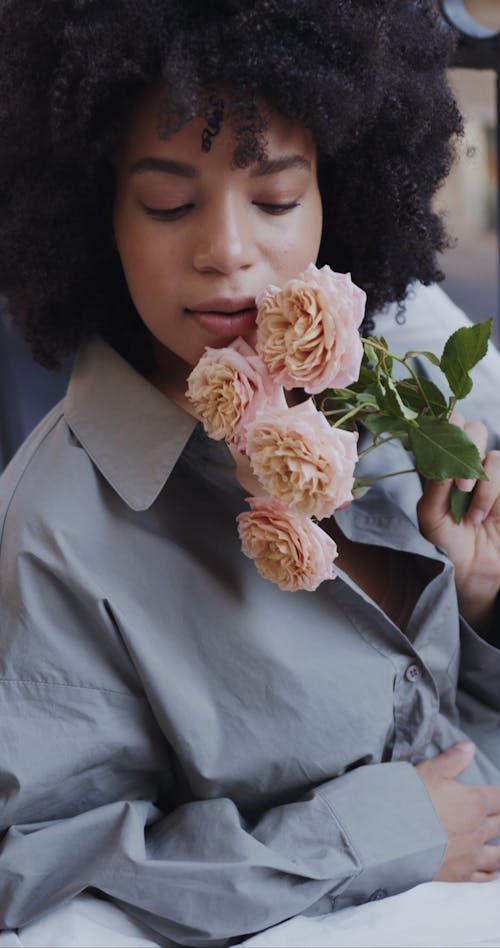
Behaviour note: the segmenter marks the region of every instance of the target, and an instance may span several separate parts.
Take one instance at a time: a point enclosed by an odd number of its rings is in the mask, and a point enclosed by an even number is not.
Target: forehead
[[[131,166],[145,156],[160,157],[165,154],[175,159],[202,166],[204,160],[209,161],[211,156],[219,160],[224,159],[231,165],[237,143],[237,138],[230,121],[222,121],[218,133],[211,136],[210,152],[203,151],[202,145],[207,129],[206,117],[196,117],[188,121],[180,130],[167,135],[164,130],[168,119],[168,111],[164,90],[154,89],[147,93],[133,111],[118,158],[118,164],[126,163]],[[262,139],[266,157],[276,155],[301,155],[310,163],[314,160],[316,150],[312,135],[303,125],[278,113],[274,109],[263,104],[262,113],[265,123]]]

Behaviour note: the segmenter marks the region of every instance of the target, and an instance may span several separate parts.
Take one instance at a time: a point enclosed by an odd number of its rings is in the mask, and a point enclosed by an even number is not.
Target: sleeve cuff
[[[447,837],[425,785],[414,766],[404,761],[360,767],[322,786],[319,792],[334,817],[343,829],[359,859],[360,871],[349,883],[346,904],[358,903],[395,894],[432,879],[439,869],[447,847]]]

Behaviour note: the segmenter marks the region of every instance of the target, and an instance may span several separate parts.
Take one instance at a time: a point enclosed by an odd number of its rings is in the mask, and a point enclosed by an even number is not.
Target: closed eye
[[[141,201],[140,204],[146,214],[154,219],[162,221],[174,221],[182,217],[191,210],[194,206],[193,204],[186,204],[174,207],[175,208],[155,208],[148,205]]]
[[[148,205],[141,201],[140,204],[146,214],[154,219],[162,221],[174,221],[186,215],[194,206],[194,204],[185,204],[177,206],[173,208],[156,208]],[[295,201],[284,203],[258,202],[252,202],[267,214],[278,216],[286,213],[301,205],[299,201]]]
[[[266,213],[276,215],[284,214],[301,205],[299,201],[295,201],[287,203],[283,203],[253,202]]]

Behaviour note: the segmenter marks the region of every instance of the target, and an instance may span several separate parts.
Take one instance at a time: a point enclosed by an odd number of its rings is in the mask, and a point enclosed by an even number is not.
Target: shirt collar
[[[96,337],[83,345],[77,356],[64,404],[64,415],[69,427],[101,473],[124,501],[134,510],[144,510],[151,506],[165,484],[195,427],[196,420],[168,399],[136,371],[112,348],[100,338]]]

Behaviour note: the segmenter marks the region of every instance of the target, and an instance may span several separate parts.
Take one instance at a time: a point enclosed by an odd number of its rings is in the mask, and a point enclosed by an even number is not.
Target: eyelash
[[[183,216],[189,210],[194,206],[189,204],[179,206],[172,209],[155,209],[141,202],[143,209],[148,216],[161,221],[173,221]]]
[[[141,202],[141,205],[146,214],[154,219],[162,221],[174,221],[179,219],[195,206],[191,204],[182,205],[171,209],[157,209],[149,206]],[[263,210],[270,215],[277,216],[284,214],[300,205],[299,200],[282,204],[277,204],[262,202],[254,202],[255,205]]]
[[[256,205],[268,213],[275,215],[279,215],[291,210],[295,208],[300,206],[300,201],[294,201],[289,203],[281,204],[277,204],[260,202]]]

